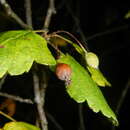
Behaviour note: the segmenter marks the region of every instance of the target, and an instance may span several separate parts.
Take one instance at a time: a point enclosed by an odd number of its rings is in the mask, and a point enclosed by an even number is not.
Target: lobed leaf
[[[21,30],[23,31],[10,31],[3,33],[0,34],[0,78],[6,73],[8,72],[11,75],[19,75],[25,72],[28,72],[30,69],[34,61],[40,64],[48,65],[52,65],[56,64],[56,62],[51,53],[47,47],[47,43],[45,39],[39,35],[31,31]]]
[[[56,62],[60,63],[64,63],[70,65],[71,69],[72,67],[72,72],[71,81],[70,85],[66,87],[68,93],[73,99],[79,103],[85,102],[86,100],[89,106],[94,112],[98,112],[101,111],[103,115],[111,119],[114,124],[114,125],[118,125],[118,121],[114,113],[109,106],[106,101],[102,93],[96,84],[91,78],[89,74],[74,58],[69,55],[64,55]]]

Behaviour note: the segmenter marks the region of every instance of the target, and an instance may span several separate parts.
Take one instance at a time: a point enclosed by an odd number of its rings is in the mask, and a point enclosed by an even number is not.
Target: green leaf
[[[85,102],[86,100],[89,106],[94,112],[98,112],[101,111],[103,115],[111,119],[114,124],[114,125],[118,125],[118,121],[114,113],[109,106],[106,101],[102,93],[96,84],[91,78],[89,74],[74,58],[69,55],[64,55],[66,56],[63,56],[56,62],[60,63],[64,63],[70,65],[71,69],[72,67],[72,72],[71,81],[70,85],[66,87],[67,89],[68,94],[76,101],[79,103]]]
[[[7,122],[3,128],[3,130],[39,130],[41,129],[33,125],[23,122],[9,122],[8,124]]]
[[[94,68],[90,66],[87,66],[88,69],[91,74],[92,79],[97,83],[97,85],[104,87],[107,86],[111,86],[111,85],[103,75],[99,69]]]
[[[25,72],[28,72],[30,69],[34,61],[40,64],[49,65],[55,65],[56,63],[56,62],[51,53],[47,47],[47,43],[45,39],[39,35],[31,31],[27,31],[24,30],[20,31],[10,31],[3,33],[0,34],[0,78],[7,72],[12,75],[19,75]]]

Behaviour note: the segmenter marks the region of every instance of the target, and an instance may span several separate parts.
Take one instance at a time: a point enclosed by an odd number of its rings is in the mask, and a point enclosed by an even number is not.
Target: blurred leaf
[[[99,69],[94,68],[90,66],[87,66],[88,69],[91,74],[92,79],[97,83],[97,85],[104,87],[107,86],[111,86],[111,85],[103,75]]]
[[[130,10],[125,14],[124,18],[126,19],[130,18]]]
[[[16,106],[15,101],[9,98],[5,99],[0,105],[0,110],[4,111],[4,110],[8,111],[6,112],[9,117],[10,115],[10,117],[14,115],[16,110]]]
[[[56,64],[55,60],[51,54],[51,53],[47,47],[47,44],[45,39],[39,35],[31,31],[27,31],[23,30],[25,31],[11,31],[5,32],[0,34],[0,73],[0,78],[7,72],[12,75],[19,75],[25,72],[28,72],[30,69],[34,61],[35,61],[40,64],[48,65],[52,65]]]
[[[10,123],[6,123],[3,128],[3,130],[39,130],[41,129],[33,125],[23,122],[8,122]]]
[[[70,85],[66,87],[67,89],[68,94],[76,101],[79,103],[85,102],[86,100],[89,106],[94,112],[98,112],[101,111],[103,115],[107,117],[112,120],[112,121],[114,125],[118,125],[118,121],[114,113],[109,106],[106,101],[100,90],[96,84],[91,78],[89,74],[74,58],[69,55],[64,55],[66,56],[63,56],[56,62],[60,63],[64,63],[70,65],[71,69],[72,67],[72,72],[71,81]]]
[[[59,41],[57,44],[58,46],[58,43],[61,44],[63,43],[63,41],[66,43],[68,43],[72,45],[79,54],[83,55],[84,54],[84,50],[86,52],[85,50],[82,46],[82,48],[78,45],[70,40],[62,36],[58,35],[57,39],[58,37],[60,42],[61,39],[62,42],[59,43]]]
[[[52,37],[50,40],[52,44],[54,44],[56,46],[66,46],[67,44],[67,42],[65,40],[58,37]]]

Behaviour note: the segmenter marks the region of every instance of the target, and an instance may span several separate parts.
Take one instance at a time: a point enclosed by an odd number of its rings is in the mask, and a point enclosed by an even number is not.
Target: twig
[[[117,105],[116,110],[117,115],[118,114],[120,109],[121,108],[127,94],[128,90],[130,86],[130,80],[128,80],[127,84],[125,86],[124,90],[123,90]]]
[[[88,44],[86,42],[89,40],[91,40],[95,38],[110,34],[116,32],[127,29],[129,28],[129,24],[117,27],[111,29],[101,32],[100,32],[88,37],[85,36],[79,24],[80,24],[80,23],[79,19],[75,16],[72,10],[69,6],[67,2],[66,1],[66,6],[68,10],[68,11],[71,15],[73,19],[74,20],[79,32],[84,43],[85,43],[86,43],[86,45]]]
[[[85,44],[86,46],[85,46],[87,50],[89,50],[87,46],[87,41],[86,37],[83,31],[80,26],[80,19],[75,15],[67,2],[65,4],[67,9],[74,21],[77,28],[77,32],[80,34],[81,38]]]
[[[61,7],[62,9],[65,4],[65,0],[60,0],[57,6],[56,5],[57,10],[61,9]]]
[[[7,75],[6,73],[0,81],[0,89],[1,89],[4,83],[7,76]]]
[[[6,12],[8,16],[12,17],[16,22],[24,28],[27,29],[31,29],[28,25],[24,23],[18,15],[12,10],[10,6],[7,2],[6,0],[0,0],[1,5],[4,7]]]
[[[63,130],[63,129],[60,125],[56,120],[50,113],[46,112],[47,116],[55,126],[56,126],[57,130]]]
[[[66,33],[67,34],[76,41],[79,45],[84,51],[85,52],[89,51],[88,50],[87,47],[85,50],[85,48],[79,40],[72,34],[66,31],[62,30],[57,30],[59,31],[54,32],[54,34],[62,33]],[[55,35],[56,36],[60,37],[61,36]],[[70,40],[66,40],[68,41]],[[63,38],[62,37],[62,39],[63,39]],[[70,43],[71,42],[69,42],[69,43]]]
[[[43,103],[42,102],[40,89],[39,78],[35,71],[33,73],[34,89],[35,101],[36,103],[39,116],[42,129],[43,130],[48,130],[48,125],[47,121],[43,107]]]
[[[18,101],[22,103],[33,104],[34,102],[30,99],[24,99],[18,96],[16,96],[9,94],[1,92],[0,91],[0,96],[1,96],[12,99],[16,101]]]
[[[42,77],[40,87],[41,99],[41,103],[44,108],[45,100],[45,96],[47,85],[48,84],[47,81],[47,74],[45,69],[43,68],[45,70],[42,70]]]
[[[85,130],[84,120],[83,113],[83,104],[79,104],[79,116],[80,126],[80,130]]]
[[[86,40],[91,40],[95,38],[99,37],[110,34],[116,32],[126,29],[130,28],[129,27],[128,23],[127,25],[125,25],[117,27],[107,30],[103,32],[100,32],[86,38]]]
[[[48,130],[48,124],[45,113],[44,108],[45,98],[45,94],[47,85],[46,72],[43,73],[43,77],[42,82],[43,83],[39,84],[39,78],[35,71],[33,72],[34,88],[35,102],[36,102],[39,115],[41,125],[42,129],[43,130]],[[54,0],[49,0],[49,5],[45,19],[43,29],[48,30],[48,28],[50,24],[52,16],[52,15],[56,13],[54,2]],[[46,30],[44,34],[48,32]],[[41,86],[41,90],[40,88]]]
[[[50,24],[52,15],[55,14],[56,14],[55,3],[54,4],[55,0],[49,0],[49,5],[45,19],[44,24],[43,30],[44,29],[48,29],[48,28]]]
[[[26,20],[27,24],[31,27],[29,28],[32,28],[32,15],[31,4],[31,0],[25,0],[25,4],[26,14]]]
[[[119,114],[119,112],[122,106],[126,96],[129,88],[130,86],[130,78],[125,86],[124,90],[123,90],[119,100],[115,111],[116,111],[116,114]],[[115,130],[117,128],[114,126],[112,126],[112,130]]]
[[[0,114],[12,121],[16,122],[16,120],[12,118],[12,117],[1,111],[0,110]]]

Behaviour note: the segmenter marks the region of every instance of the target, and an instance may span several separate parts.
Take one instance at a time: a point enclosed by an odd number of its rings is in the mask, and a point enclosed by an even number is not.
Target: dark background
[[[103,73],[112,84],[112,88],[101,88],[102,91],[112,109],[115,111],[122,94],[124,91],[129,80],[130,74],[129,64],[130,54],[129,50],[130,44],[130,31],[129,27],[130,19],[123,18],[130,9],[129,3],[125,1],[115,1],[107,0],[103,1],[87,0],[56,0],[55,7],[56,5],[57,14],[52,17],[52,19],[49,30],[52,31],[60,30],[64,30],[68,31],[73,34],[87,47],[98,55],[100,60],[100,68]],[[79,126],[79,105],[68,96],[65,90],[64,85],[61,81],[58,80],[54,74],[50,72],[49,85],[47,89],[46,96],[46,102],[45,107],[46,111],[52,115],[63,128],[65,130],[83,130]],[[19,76],[13,77],[8,76],[3,86],[1,91],[21,96],[21,97],[33,99],[33,88],[32,77],[31,73]],[[83,109],[83,113],[84,123],[87,130],[112,130],[112,126],[107,119],[103,117],[100,113],[96,114],[89,109],[85,103],[82,105]],[[45,17],[48,4],[47,0],[32,0],[32,13],[34,29],[41,29],[43,25]],[[16,103],[16,112],[14,116],[15,119],[18,120],[26,121],[31,123],[35,123],[35,115],[36,111],[34,106],[17,102]],[[119,109],[118,118],[121,125],[115,130],[129,130],[130,114],[129,97],[130,91],[128,90],[125,96],[125,98],[120,110]],[[0,4],[0,33],[7,30],[22,29],[16,22],[5,14]],[[12,0],[8,1],[14,11],[25,21],[24,0]],[[55,130],[57,129],[48,116],[49,130]],[[5,98],[1,97],[0,99],[1,103]],[[0,122],[4,121],[3,117]]]

